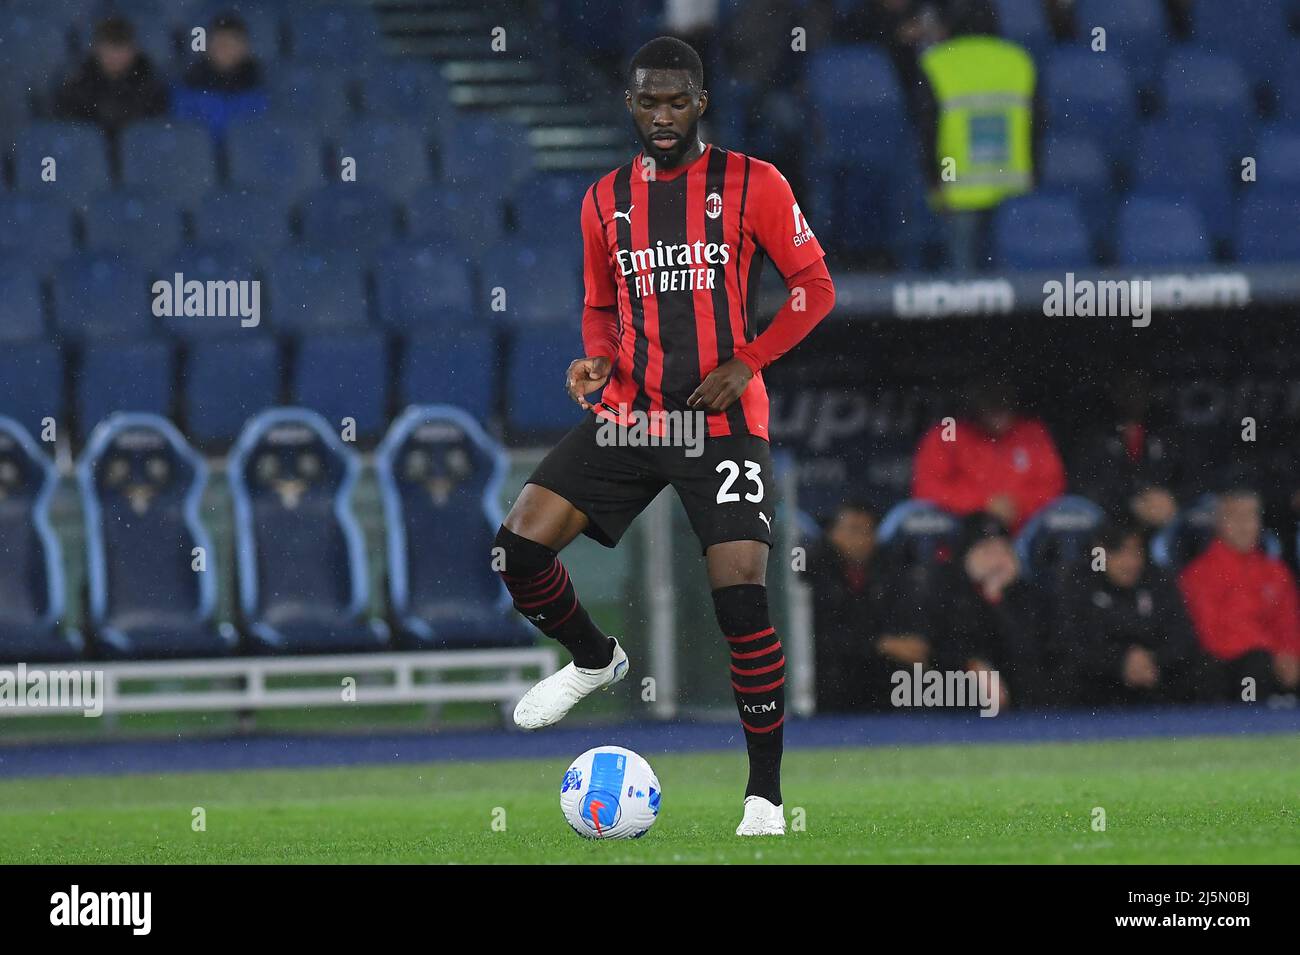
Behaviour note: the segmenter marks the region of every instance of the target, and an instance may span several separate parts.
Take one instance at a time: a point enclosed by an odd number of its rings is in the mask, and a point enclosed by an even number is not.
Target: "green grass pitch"
[[[1238,738],[803,750],[787,753],[785,780],[786,819],[802,819],[803,827],[781,839],[739,839],[732,834],[739,819],[744,763],[740,752],[650,756],[665,792],[661,817],[645,839],[591,843],[570,832],[558,809],[558,788],[565,766],[554,759],[319,769],[12,780],[0,783],[0,863],[328,863],[339,862],[712,863],[717,862],[886,863],[1296,863],[1300,857],[1300,734]],[[191,829],[195,806],[206,812],[206,832]],[[1093,830],[1094,808],[1105,810],[1105,831]]]

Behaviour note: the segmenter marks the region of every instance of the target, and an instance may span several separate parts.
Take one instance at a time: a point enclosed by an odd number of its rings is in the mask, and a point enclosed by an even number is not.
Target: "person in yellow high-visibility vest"
[[[1037,75],[1033,60],[1024,48],[992,34],[997,25],[987,4],[958,5],[950,14],[950,39],[928,48],[920,57],[922,80],[918,106],[918,122],[926,157],[932,207],[943,215],[949,268],[970,272],[988,264],[988,237],[990,213],[1005,199],[1030,191],[1034,184]]]

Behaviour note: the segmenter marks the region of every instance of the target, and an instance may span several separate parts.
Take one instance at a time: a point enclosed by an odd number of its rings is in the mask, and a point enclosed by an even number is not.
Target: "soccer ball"
[[[577,758],[566,771],[561,785],[560,804],[566,819],[575,832],[586,838],[640,838],[652,827],[659,813],[661,793],[659,782],[648,762],[634,752],[617,746],[601,746],[589,750]]]

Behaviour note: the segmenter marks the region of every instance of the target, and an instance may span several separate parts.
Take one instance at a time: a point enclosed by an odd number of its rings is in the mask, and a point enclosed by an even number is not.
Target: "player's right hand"
[[[575,360],[570,364],[566,376],[566,391],[585,410],[591,410],[592,405],[585,399],[587,395],[603,387],[608,379],[611,369],[611,360],[606,357],[589,357]]]

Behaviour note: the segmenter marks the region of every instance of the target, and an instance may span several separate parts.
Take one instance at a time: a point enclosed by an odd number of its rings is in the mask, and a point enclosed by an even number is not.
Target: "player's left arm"
[[[832,310],[835,300],[834,286],[824,261],[824,253],[801,212],[787,180],[772,165],[755,161],[750,220],[754,240],[773,261],[791,293],[766,330],[752,341],[737,349],[732,359],[718,366],[700,383],[687,404],[716,412],[724,410],[742,394],[752,377],[799,343]]]

